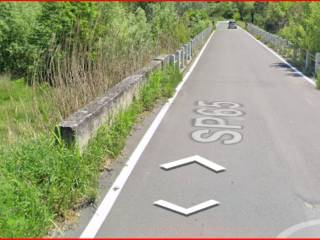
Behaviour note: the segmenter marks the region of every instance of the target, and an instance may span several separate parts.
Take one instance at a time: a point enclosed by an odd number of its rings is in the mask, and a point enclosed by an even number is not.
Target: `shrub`
[[[36,24],[36,18],[40,11],[40,3],[14,3],[10,2],[4,3],[3,1],[0,5],[0,72],[10,72],[15,75],[21,76],[25,75],[29,67],[32,63],[36,53],[29,39]]]
[[[191,32],[191,37],[193,37],[207,27],[212,24],[208,14],[206,11],[200,10],[189,10],[185,12],[184,17],[185,18],[189,28]]]

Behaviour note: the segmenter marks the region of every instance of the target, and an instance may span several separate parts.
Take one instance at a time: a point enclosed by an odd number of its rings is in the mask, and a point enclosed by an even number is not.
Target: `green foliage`
[[[55,214],[61,214],[70,204],[75,198],[79,192],[77,187],[83,182],[83,161],[77,157],[78,155],[67,149],[62,146],[55,145],[53,137],[42,137],[36,140],[29,140],[23,141],[4,151],[0,155],[0,168],[2,173],[6,173],[0,179],[2,185],[6,182],[5,187],[6,193],[0,195],[1,208],[7,210],[0,213],[1,237],[28,237],[43,236],[46,232]]]
[[[34,88],[25,84],[24,79],[10,80],[10,76],[0,76],[0,145],[3,143],[12,144],[19,138],[25,138],[38,135],[42,131],[47,131],[53,127],[60,118],[58,109],[51,103],[46,100],[45,92],[46,92],[45,88]]]
[[[162,72],[155,72],[151,77],[149,83],[144,86],[141,90],[139,98],[139,100],[142,104],[143,109],[148,110],[152,109],[154,105],[154,104],[158,98],[163,97],[167,98],[171,97],[175,89],[175,88],[182,78],[181,74],[177,69],[172,66],[171,66],[166,69],[164,73]]]
[[[232,19],[237,11],[237,9],[234,4],[235,3],[229,2],[216,2],[218,3],[213,3],[209,8],[209,16],[213,18],[214,17],[226,19]]]
[[[278,34],[287,39],[292,43],[295,48],[301,48],[313,52],[320,51],[320,33],[319,29],[320,15],[320,3],[314,2],[268,2],[242,3],[235,3],[239,15],[239,19],[254,23],[265,29],[266,31]]]
[[[183,7],[174,3],[123,3],[119,2],[105,3],[81,2],[47,2],[42,3],[0,3],[0,72],[9,72],[38,81],[47,81],[54,85],[56,75],[60,74],[62,78],[73,78],[73,76],[64,76],[64,72],[54,65],[58,62],[68,68],[74,67],[69,59],[70,66],[60,62],[79,52],[85,56],[72,56],[82,60],[85,71],[92,69],[91,66],[99,65],[101,61],[100,52],[102,48],[106,51],[103,61],[114,62],[124,62],[124,58],[133,57],[127,61],[145,62],[145,58],[157,53],[171,51],[205,28],[208,23],[208,14],[205,8],[208,4],[185,3]],[[181,16],[193,7],[198,7],[189,13],[189,18]],[[123,77],[117,68],[110,74]]]
[[[162,84],[162,91],[161,89],[162,95],[163,97],[168,98],[172,97],[176,87],[181,80],[182,78],[182,73],[172,66],[171,66],[167,68],[161,82]]]
[[[254,9],[254,2],[236,2],[235,5],[238,10],[239,16],[239,18],[238,19],[242,21],[247,20],[249,15],[251,16],[252,13]]]
[[[188,25],[191,30],[191,36],[193,37],[195,36],[204,29],[208,26],[212,25],[211,24],[211,21],[206,11],[200,10],[189,10],[184,13],[184,18],[185,18]]]
[[[6,72],[26,77],[15,81],[11,80],[9,75],[0,77],[0,126],[0,140],[8,145],[0,144],[0,182],[2,186],[0,194],[0,237],[39,237],[45,235],[57,219],[63,219],[69,210],[94,199],[99,172],[108,159],[116,158],[121,152],[128,136],[139,114],[146,110],[151,110],[157,100],[172,96],[175,87],[182,77],[176,68],[170,67],[163,72],[156,72],[151,75],[147,84],[142,87],[139,95],[130,106],[113,117],[108,124],[100,128],[81,156],[76,148],[67,148],[54,133],[49,133],[62,116],[66,116],[79,107],[97,96],[144,64],[159,51],[168,52],[178,47],[209,24],[207,14],[200,9],[185,14],[188,10],[188,3],[182,11],[178,11],[175,3],[127,3],[58,2],[54,3],[0,3],[0,72]],[[36,80],[32,86],[26,84],[24,78]],[[67,110],[62,109],[66,105],[72,105]],[[92,95],[85,95],[88,91]]]
[[[238,20],[237,23],[237,25],[244,29],[246,29],[247,25],[245,24],[247,23],[240,20]]]
[[[15,173],[10,173],[1,167],[0,182],[1,186],[0,191],[0,221],[1,237],[5,238],[28,237],[44,236],[47,232],[47,229],[53,216],[49,212],[46,206],[41,200],[41,194],[37,188],[27,181],[22,181],[16,178]]]
[[[316,74],[316,88],[319,89],[320,89],[320,70],[318,70]]]
[[[106,159],[115,158],[121,153],[128,135],[141,111],[150,110],[158,99],[170,97],[182,76],[177,69],[170,67],[164,72],[157,72],[151,75],[149,81],[141,90],[139,96],[129,108],[125,109],[111,119],[110,123],[99,129],[96,137],[91,140],[88,147],[82,155],[75,149],[68,148],[53,134],[47,134],[60,119],[61,115],[66,116],[79,107],[97,96],[144,64],[159,51],[168,52],[178,47],[209,24],[207,14],[200,9],[188,12],[188,5],[178,11],[175,3],[92,3],[58,2],[54,3],[0,3],[0,72],[7,72],[26,77],[15,81],[6,76],[0,78],[0,126],[0,142],[10,142],[5,146],[0,143],[0,182],[2,186],[0,194],[0,237],[35,237],[44,236],[57,218],[63,218],[68,210],[84,202],[93,202],[99,172]],[[26,84],[24,79],[32,77],[38,83],[31,86]],[[66,105],[72,105],[67,110],[62,109]]]
[[[39,3],[23,3],[1,2],[0,7],[0,72],[10,72],[17,75],[23,75],[27,70],[29,65],[32,64],[34,54],[32,45],[30,41],[30,37],[36,24],[36,18],[39,13],[40,9]]]
[[[314,56],[316,52],[320,52],[320,29],[319,25],[320,19],[320,3],[316,2],[264,2],[246,3],[235,3],[239,14],[239,19],[243,19],[248,22],[258,25],[267,31],[279,35],[290,42],[293,48],[294,49],[288,49],[282,50],[281,54],[283,54],[288,58],[299,68],[303,68],[304,74],[314,74],[313,69],[310,65],[305,67],[306,61],[306,54],[307,52]]]
[[[82,203],[94,201],[96,194],[96,186],[100,170],[109,158],[115,158],[121,153],[127,138],[139,114],[146,110],[150,110],[157,99],[171,96],[175,87],[182,77],[177,69],[171,67],[163,72],[156,72],[151,75],[147,83],[140,91],[139,97],[128,107],[110,119],[110,123],[101,127],[82,155],[75,149],[66,147],[59,138],[52,133],[51,135],[46,134],[34,139],[21,140],[16,144],[5,148],[0,146],[0,192],[0,237],[40,237],[46,235],[49,228],[58,217],[64,217],[67,211]]]
[[[142,103],[143,101],[143,107],[147,110],[151,110],[155,101],[161,94],[161,87],[162,73],[158,72],[156,72],[156,73],[152,75],[150,83],[145,85],[142,89],[140,95],[140,99]]]
[[[268,7],[266,8],[266,12],[264,20],[264,28],[269,32],[276,33],[281,29],[288,23],[289,19],[289,8],[292,3],[285,2],[277,3],[272,2],[274,3],[269,3]]]

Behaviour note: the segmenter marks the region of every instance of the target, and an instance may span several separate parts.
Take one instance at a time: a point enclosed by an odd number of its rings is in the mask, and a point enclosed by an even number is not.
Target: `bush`
[[[212,24],[208,14],[206,11],[200,10],[188,10],[184,15],[185,20],[188,24],[188,26],[191,32],[191,37],[193,37],[195,36],[204,29],[208,27],[208,26]]]
[[[48,137],[42,137],[37,140],[27,140],[15,145],[9,149],[0,153],[0,163],[1,175],[0,180],[3,187],[0,190],[5,192],[0,195],[1,207],[0,221],[1,237],[30,237],[43,236],[51,225],[54,217],[61,216],[66,209],[71,207],[71,203],[75,200],[79,193],[79,187],[83,180],[83,173],[87,167],[83,166],[78,155],[67,149],[60,146],[56,146],[52,138]]]
[[[34,49],[29,39],[36,24],[36,18],[40,11],[40,7],[39,3],[15,3],[9,2],[5,3],[3,1],[0,5],[0,47],[1,45],[0,54],[0,72],[10,72],[15,75],[21,76],[25,75],[29,67],[33,62],[35,55]]]
[[[141,67],[155,55],[172,52],[178,48],[189,39],[207,27],[210,22],[207,12],[203,9],[189,10],[191,5],[186,4],[184,10],[178,12],[176,3],[123,3],[119,2],[107,3],[79,2],[52,2],[48,3],[27,3],[23,5],[16,3],[2,3],[0,11],[0,45],[5,47],[0,49],[0,72],[8,71],[21,75],[26,76],[28,83],[44,85],[49,84],[47,97],[52,104],[59,108],[59,116],[66,118],[71,113],[80,108]],[[31,13],[31,17],[26,15]]]

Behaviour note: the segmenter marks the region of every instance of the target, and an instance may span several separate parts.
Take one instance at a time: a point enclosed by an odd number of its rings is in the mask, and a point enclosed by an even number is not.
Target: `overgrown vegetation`
[[[320,17],[320,4],[317,2],[238,2],[228,6],[224,4],[221,13],[232,12],[232,17],[242,21],[252,23],[262,28],[268,32],[279,35],[288,40],[292,45],[291,49],[286,49],[284,53],[285,57],[307,75],[315,76],[314,63],[314,56],[316,52],[320,52],[320,29],[319,25]]]
[[[126,109],[117,114],[110,124],[105,125],[99,129],[96,136],[90,142],[84,153],[80,155],[78,150],[67,148],[61,141],[57,142],[57,138],[54,134],[46,133],[35,139],[22,140],[8,148],[0,150],[0,192],[0,221],[1,237],[33,237],[46,235],[48,230],[56,219],[64,218],[70,209],[74,209],[84,202],[93,202],[96,192],[95,190],[100,171],[107,161],[118,156],[125,145],[126,139],[137,119],[138,115],[144,111],[149,110],[158,99],[171,96],[175,87],[182,77],[179,71],[170,66],[165,72],[156,72],[151,75],[148,82],[140,91],[139,97]]]
[[[238,2],[234,3],[228,2],[220,3],[216,4],[215,8],[216,10],[216,15],[220,15],[226,18],[234,18],[241,21],[252,23],[264,29],[269,32],[279,34],[287,39],[297,47],[314,52],[320,51],[320,35],[319,31],[320,9],[320,4],[316,2]]]
[[[203,5],[199,4],[192,4],[182,5],[174,3],[136,3],[106,2],[102,3],[84,2],[16,3],[0,3],[0,72],[9,72],[16,76],[24,77],[28,83],[37,85],[47,83],[52,89],[47,93],[51,103],[58,107],[60,115],[64,118],[101,94],[128,75],[134,72],[155,56],[161,53],[168,53],[175,50],[192,37],[209,25],[212,21]]]
[[[163,72],[157,72],[152,74],[147,85],[141,89],[139,97],[126,109],[121,112],[109,123],[100,128],[96,136],[90,142],[84,153],[80,155],[77,149],[67,147],[53,132],[55,125],[81,107],[106,91],[128,75],[134,72],[160,53],[170,53],[213,22],[205,8],[207,4],[197,3],[126,3],[122,2],[104,3],[82,2],[26,3],[2,2],[0,8],[0,178],[0,237],[28,237],[45,236],[57,220],[63,220],[77,207],[94,200],[99,172],[108,162],[119,155],[138,115],[144,111],[152,109],[154,103],[159,99],[171,96],[182,75],[172,67]]]
[[[304,60],[306,52],[320,51],[320,36],[319,32],[320,4],[313,2],[234,2],[181,2],[177,3],[119,2],[106,3],[82,2],[56,2],[30,3],[1,2],[0,8],[0,175],[0,237],[29,237],[44,236],[58,219],[63,219],[81,204],[93,201],[97,195],[95,189],[100,171],[109,160],[117,157],[125,145],[126,139],[139,114],[152,108],[157,99],[170,97],[181,78],[180,73],[172,67],[163,72],[157,72],[151,75],[149,83],[140,90],[140,96],[126,109],[121,112],[109,123],[100,128],[81,156],[77,149],[66,148],[62,142],[52,131],[59,121],[106,91],[125,77],[134,72],[158,54],[171,52],[201,31],[215,20],[236,18],[242,22],[251,22],[273,33],[279,34],[292,42],[295,47],[305,50],[298,57]],[[316,86],[320,86],[319,73]]]
[[[47,100],[48,90],[45,86],[39,87],[31,87],[26,85],[23,79],[19,79],[12,81],[9,76],[4,75],[0,77],[0,146],[15,143],[20,138],[33,138],[38,136],[42,132],[51,130],[57,122],[61,119],[59,115],[59,111],[56,105]]]
[[[102,94],[125,77],[138,69],[158,54],[171,52],[209,25],[211,21],[203,4],[191,3],[186,4],[174,3],[78,3],[72,2],[58,3],[27,3],[1,2],[0,7],[0,138],[1,143],[14,143],[17,139],[25,137],[36,137],[43,132],[52,130],[57,123],[90,101]]]

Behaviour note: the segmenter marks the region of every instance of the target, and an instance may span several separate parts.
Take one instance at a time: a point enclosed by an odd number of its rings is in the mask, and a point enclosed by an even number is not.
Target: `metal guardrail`
[[[266,31],[250,23],[247,23],[247,31],[256,36],[260,40],[274,49],[278,52],[290,62],[294,64],[298,68],[307,75],[316,76],[316,74],[320,69],[320,53],[311,52],[307,50],[299,48],[295,48],[288,40]]]
[[[174,57],[173,58],[176,65],[179,65],[179,68],[183,70],[187,64],[191,59],[199,50],[203,45],[210,35],[212,31],[212,26],[210,26],[198,34],[174,53]]]

